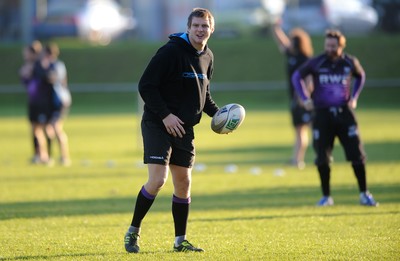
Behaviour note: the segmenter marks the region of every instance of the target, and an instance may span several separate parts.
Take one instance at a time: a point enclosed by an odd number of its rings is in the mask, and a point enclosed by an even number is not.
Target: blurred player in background
[[[273,28],[273,34],[280,51],[285,54],[286,58],[288,81],[288,86],[290,101],[290,105],[292,124],[295,130],[295,142],[293,150],[293,155],[290,164],[300,169],[305,168],[305,162],[304,160],[309,141],[308,135],[310,125],[312,118],[312,113],[304,108],[294,89],[291,78],[295,70],[313,55],[313,48],[311,40],[308,34],[300,28],[296,28],[290,31],[289,38],[282,29],[278,21]],[[309,77],[306,82],[310,93],[312,90],[312,82]]]
[[[44,118],[47,118],[46,114],[50,110],[48,105],[50,101],[46,98],[49,98],[48,91],[46,88],[42,88],[40,79],[36,78],[33,70],[39,66],[43,48],[41,43],[38,41],[34,41],[23,49],[23,55],[24,63],[20,69],[20,78],[26,87],[28,96],[28,114],[33,136],[34,154],[31,163],[38,164],[42,163],[47,164],[49,163],[49,155],[51,148],[51,140],[45,131],[47,120]]]
[[[301,66],[294,74],[292,78],[295,89],[301,98],[306,108],[310,109],[315,108],[315,117],[313,121],[313,145],[316,155],[315,163],[317,167],[320,177],[323,196],[317,204],[319,206],[328,206],[334,204],[330,189],[330,166],[335,137],[337,136],[344,149],[346,155],[346,159],[351,162],[353,170],[357,180],[360,194],[360,204],[367,206],[378,206],[373,197],[368,191],[366,177],[365,153],[360,137],[357,123],[354,111],[356,107],[358,98],[363,88],[365,80],[365,73],[357,58],[343,52],[346,45],[346,38],[340,31],[334,30],[328,30],[325,35],[324,53],[311,59]],[[314,83],[314,90],[311,95],[306,89],[303,81],[307,75],[312,75]]]
[[[186,239],[186,231],[191,199],[191,173],[195,158],[194,135],[193,126],[199,123],[203,112],[212,117],[219,109],[213,100],[210,93],[210,82],[213,72],[214,57],[212,52],[207,45],[208,40],[214,31],[214,17],[207,9],[195,8],[189,16],[187,23],[187,32],[169,35],[170,41],[160,48],[150,61],[139,82],[139,91],[145,105],[141,124],[144,147],[144,162],[148,167],[148,181],[141,189],[138,194],[131,224],[124,238],[125,250],[130,253],[140,252],[138,242],[141,230],[141,223],[168,178],[168,172],[171,172],[174,189],[174,193],[172,197],[172,210],[175,232],[175,242],[172,250],[179,252],[202,252],[203,249],[195,247]]]
[[[32,99],[34,98],[33,93],[34,86],[30,84],[32,79],[33,69],[34,65],[40,54],[42,50],[42,44],[38,41],[34,41],[29,45],[24,47],[22,51],[22,55],[24,63],[21,67],[19,72],[19,76],[27,91],[28,97],[28,115],[29,115],[31,108],[30,104]],[[35,164],[40,163],[40,158],[37,137],[34,135],[33,122],[29,119],[31,126],[33,141],[34,155],[30,161]]]
[[[54,43],[50,43],[45,46],[44,50],[44,54],[42,58],[42,62],[48,65],[47,73],[48,81],[52,88],[53,93],[52,100],[52,111],[50,120],[47,129],[47,133],[52,139],[56,138],[59,145],[60,153],[60,164],[64,166],[69,166],[71,163],[69,151],[68,137],[64,129],[63,125],[71,104],[71,96],[68,88],[67,77],[67,71],[64,62],[59,59],[60,51],[58,45]]]

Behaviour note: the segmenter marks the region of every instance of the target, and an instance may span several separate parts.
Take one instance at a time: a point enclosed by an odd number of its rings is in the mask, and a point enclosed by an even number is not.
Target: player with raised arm
[[[309,141],[309,131],[312,119],[312,112],[304,108],[294,89],[291,79],[294,72],[298,68],[313,55],[313,48],[310,36],[307,32],[300,28],[295,28],[290,31],[289,35],[286,35],[282,29],[278,21],[273,27],[272,32],[280,51],[286,56],[286,71],[288,79],[288,87],[290,103],[290,110],[292,122],[295,132],[295,142],[293,148],[293,154],[289,164],[297,167],[299,169],[303,169],[305,166],[305,156]],[[307,78],[306,84],[310,91],[312,91],[312,82],[310,78]]]
[[[337,136],[344,149],[347,161],[351,161],[353,170],[357,180],[360,193],[360,204],[367,206],[377,206],[377,203],[367,189],[366,172],[365,160],[366,156],[360,137],[354,110],[357,104],[357,100],[363,88],[365,80],[365,73],[357,58],[344,52],[346,42],[346,38],[340,31],[334,30],[328,30],[325,35],[324,53],[311,59],[299,68],[294,74],[292,79],[295,89],[301,98],[306,108],[310,109],[315,108],[315,117],[313,121],[313,145],[316,155],[315,163],[319,173],[323,196],[317,204],[319,206],[328,206],[334,204],[330,189],[330,163],[334,146],[334,140]],[[308,75],[312,75],[314,86],[314,90],[311,94],[306,90],[303,79]]]

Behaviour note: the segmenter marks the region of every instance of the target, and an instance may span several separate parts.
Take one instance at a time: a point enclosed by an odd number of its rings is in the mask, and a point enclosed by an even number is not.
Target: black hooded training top
[[[210,94],[210,82],[213,72],[213,52],[206,46],[203,52],[199,54],[197,50],[190,44],[185,33],[177,33],[169,36],[170,40],[165,45],[161,47],[150,61],[139,82],[139,91],[141,96],[145,103],[144,108],[143,120],[161,121],[171,113],[175,115],[183,121],[186,127],[193,126],[200,122],[203,111],[211,117],[218,111],[218,107],[213,100]]]

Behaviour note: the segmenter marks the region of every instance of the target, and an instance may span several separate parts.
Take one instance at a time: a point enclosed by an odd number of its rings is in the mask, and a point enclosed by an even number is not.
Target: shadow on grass
[[[0,260],[44,260],[51,259],[70,258],[86,258],[84,257],[90,258],[94,258],[97,256],[102,256],[106,254],[99,253],[87,254],[88,253],[83,253],[81,254],[70,254],[50,255],[46,255],[26,256],[22,256],[10,257],[4,258],[0,257]]]
[[[235,164],[242,164],[246,165],[251,164],[280,164],[285,163],[292,151],[292,147],[281,145],[275,146],[262,146],[240,147],[232,147],[221,149],[198,149],[197,152],[201,157],[208,158],[216,158],[210,164],[231,164],[234,158]],[[387,162],[400,161],[400,142],[392,141],[391,142],[369,143],[364,144],[367,155],[368,162]],[[335,146],[333,153],[334,158],[336,162],[344,162],[345,158],[343,149],[337,140]],[[312,149],[310,147],[310,153],[314,156]]]
[[[107,257],[110,256],[110,253],[79,253],[75,254],[70,254],[48,255],[38,255],[26,256],[28,255],[22,256],[8,257],[4,258],[0,257],[0,261],[5,260],[47,260],[62,259],[66,258],[69,260],[81,259],[81,258],[85,259],[94,260],[103,260],[103,259],[107,260]],[[146,256],[158,254],[176,253],[171,250],[170,251],[166,250],[167,251],[146,251],[133,254],[128,253],[124,252],[120,252],[112,253],[112,260],[119,260],[127,256],[131,256],[133,260],[136,258],[140,260],[140,256]]]
[[[279,188],[241,190],[237,190],[226,193],[205,195],[199,195],[193,196],[193,205],[192,209],[200,211],[227,210],[239,211],[243,209],[293,208],[309,207],[314,205],[320,197],[320,191],[318,187],[281,187]],[[0,220],[4,220],[18,218],[36,218],[85,215],[94,215],[124,213],[130,213],[133,209],[136,197],[132,197],[91,199],[81,200],[50,201],[30,202],[4,203],[0,204]],[[400,203],[400,196],[398,192],[400,189],[400,184],[379,184],[374,186],[374,194],[376,198],[381,204],[390,203]],[[358,192],[354,190],[354,186],[336,186],[333,190],[333,194],[337,205],[358,205]],[[171,206],[171,197],[159,195],[156,200],[151,211],[162,212],[170,212]]]

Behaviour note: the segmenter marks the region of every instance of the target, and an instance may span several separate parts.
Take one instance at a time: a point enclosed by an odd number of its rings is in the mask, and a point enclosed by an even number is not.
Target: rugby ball
[[[226,134],[231,132],[237,129],[241,125],[245,118],[245,109],[240,105],[235,103],[231,103],[224,106],[220,108],[217,112],[212,118],[211,125],[211,129],[215,132],[219,134]]]

